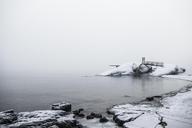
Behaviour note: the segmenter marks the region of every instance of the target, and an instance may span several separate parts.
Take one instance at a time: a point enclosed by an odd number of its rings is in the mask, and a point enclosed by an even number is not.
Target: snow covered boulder
[[[51,109],[54,110],[62,110],[68,112],[70,112],[72,107],[73,106],[69,103],[65,102],[60,102],[62,103],[56,103],[51,106]]]
[[[117,67],[115,67],[111,69],[100,74],[98,75],[105,76],[116,76],[129,75],[133,75],[137,74],[135,75],[147,74],[152,76],[156,76],[171,75],[177,75],[185,72],[185,69],[180,67],[176,65],[170,64],[165,64],[162,66],[155,66],[151,65],[143,64],[138,65],[134,63],[125,63],[127,64],[123,64]]]
[[[178,74],[186,72],[185,71],[185,69],[177,66],[177,65],[168,64],[164,64],[164,67],[155,67],[154,70],[150,75],[155,76],[172,75],[177,75]]]
[[[69,127],[77,126],[78,122],[73,118],[73,114],[65,114],[67,113],[61,110],[40,110],[38,111],[26,112],[22,112],[18,113],[17,120],[15,123],[9,125],[10,128],[20,128],[35,127],[33,128],[37,127],[41,128],[56,127],[56,126],[60,128],[61,127]]]
[[[0,112],[0,124],[8,124],[12,123],[17,120],[17,114],[13,111],[15,110],[8,110]]]
[[[105,76],[115,76],[124,75],[128,75],[133,73],[133,68],[132,70],[133,63],[125,63],[127,64],[123,64],[118,67],[114,68],[113,68],[98,75]]]

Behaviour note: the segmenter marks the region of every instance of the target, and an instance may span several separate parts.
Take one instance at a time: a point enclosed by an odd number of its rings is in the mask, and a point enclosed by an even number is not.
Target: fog
[[[126,62],[130,62],[141,61],[141,57],[145,56],[147,60],[153,60],[176,64],[184,66],[192,72],[192,54],[191,46],[192,38],[192,12],[191,8],[192,4],[191,0],[163,0],[159,1],[153,0],[136,0],[132,1],[126,0],[97,0],[95,1],[87,0],[6,0],[0,0],[0,68],[1,74],[17,74],[21,73],[28,74],[36,73],[51,74],[57,73],[62,74],[69,73],[73,74],[78,73],[82,74],[97,73],[101,72],[107,68],[109,64],[120,64]]]

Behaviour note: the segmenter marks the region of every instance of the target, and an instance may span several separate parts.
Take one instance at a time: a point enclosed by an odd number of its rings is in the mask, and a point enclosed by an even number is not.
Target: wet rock
[[[153,101],[154,99],[154,97],[147,97],[146,100],[149,101]]]
[[[79,108],[81,109],[75,110],[74,109],[73,114],[78,115],[83,111],[85,110],[83,108]]]
[[[102,117],[102,119],[101,117],[99,121],[102,123],[104,123],[108,122],[108,119],[106,117]]]
[[[102,118],[102,115],[101,114],[92,112],[91,115],[95,118]]]
[[[87,115],[86,119],[88,120],[93,119],[94,119],[94,116],[92,115]]]
[[[82,118],[86,116],[82,113],[81,112],[85,110],[83,108],[79,108],[81,109],[75,110],[74,109],[73,114],[78,117],[81,117]]]
[[[83,118],[85,117],[85,114],[81,113],[77,116]]]
[[[65,102],[60,102],[62,103],[56,103],[51,106],[51,109],[54,110],[62,110],[68,112],[70,112],[72,107],[73,106],[69,103]]]
[[[17,114],[13,111],[15,110],[8,110],[0,112],[0,124],[10,124],[17,120]]]

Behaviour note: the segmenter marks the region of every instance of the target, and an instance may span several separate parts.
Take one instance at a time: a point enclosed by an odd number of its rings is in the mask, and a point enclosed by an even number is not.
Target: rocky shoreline
[[[88,114],[85,113],[83,108],[78,109],[76,110],[72,110],[72,105],[66,102],[56,103],[52,105],[50,110],[41,110],[29,112],[20,112],[18,113],[13,110],[7,110],[0,113],[0,128],[102,128],[115,128],[119,127],[130,128],[158,128],[184,128],[182,127],[188,128],[192,128],[192,123],[189,121],[192,120],[192,108],[190,108],[192,105],[192,93],[191,89],[192,87],[192,83],[180,89],[164,94],[156,96],[148,97],[145,99],[138,102],[121,105],[116,105],[108,109],[107,110],[108,116],[105,116],[99,113],[92,112]]]
[[[117,105],[112,107],[113,108],[108,109],[108,113],[113,115],[113,119],[118,125],[123,127],[126,128],[156,128],[156,127],[161,128],[169,127],[170,128],[191,128],[192,126],[191,119],[192,121],[192,111],[191,107],[192,103],[191,98],[192,100],[192,92],[191,90],[192,86],[191,84],[184,87],[179,90],[156,96],[151,97],[147,97],[147,98],[139,102],[121,105]]]

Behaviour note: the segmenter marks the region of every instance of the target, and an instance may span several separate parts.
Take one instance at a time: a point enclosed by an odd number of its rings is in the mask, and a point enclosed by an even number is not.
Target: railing
[[[164,65],[164,63],[162,62],[157,62],[149,61],[145,61],[144,63],[145,65],[158,66],[163,67]]]

